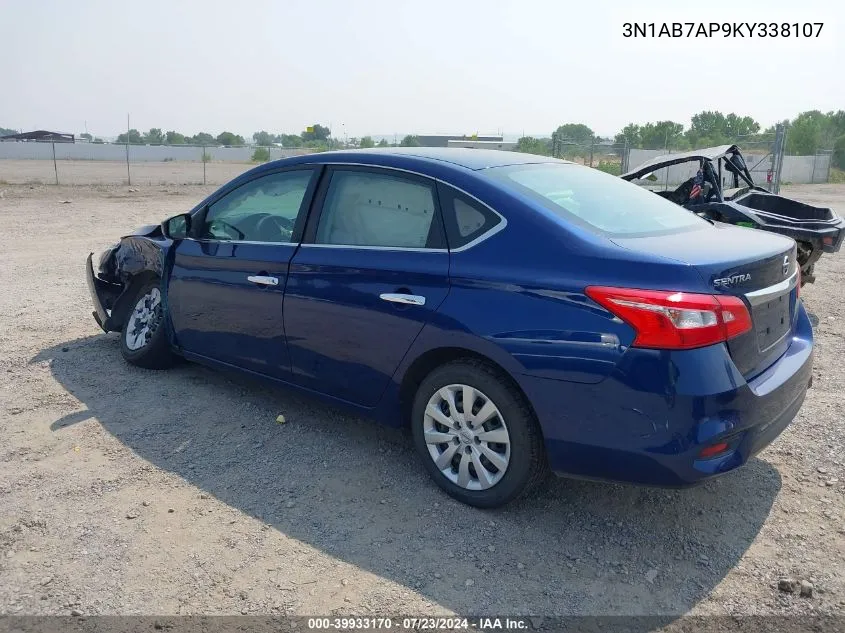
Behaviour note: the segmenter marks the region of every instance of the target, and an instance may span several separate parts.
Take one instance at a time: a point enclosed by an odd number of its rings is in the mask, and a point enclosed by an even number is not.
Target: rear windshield
[[[502,185],[535,200],[561,218],[610,236],[640,236],[679,232],[707,226],[707,222],[689,211],[645,189],[598,170],[571,164],[508,165],[483,171]]]

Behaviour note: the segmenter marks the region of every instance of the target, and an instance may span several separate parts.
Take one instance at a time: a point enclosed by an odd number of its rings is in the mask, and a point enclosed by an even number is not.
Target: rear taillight
[[[732,296],[698,294],[681,292],[590,286],[585,291],[589,297],[634,328],[637,333],[632,345],[636,347],[662,349],[690,349],[721,343],[751,330],[752,324],[749,312],[742,300]]]
[[[719,442],[719,443],[708,446],[702,449],[699,454],[700,457],[705,459],[717,456],[727,451],[730,447],[727,442]]]

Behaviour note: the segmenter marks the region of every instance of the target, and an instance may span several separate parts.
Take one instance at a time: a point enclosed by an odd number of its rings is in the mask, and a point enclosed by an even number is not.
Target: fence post
[[[594,147],[595,140],[594,136],[591,140],[590,151],[590,161],[589,165],[592,169],[593,165]]]
[[[786,135],[786,130],[784,124],[778,124],[776,128],[775,145],[773,149],[774,157],[774,170],[772,186],[772,193],[778,194],[779,193],[785,147]]]
[[[203,185],[206,185],[206,161],[207,163],[206,156],[205,145],[203,145],[202,148],[202,152],[201,159],[203,166]]]
[[[128,133],[127,136],[127,142],[125,147],[126,151],[127,180],[128,184],[130,187],[131,185],[130,161],[129,158],[129,148]]]
[[[59,186],[59,181],[58,176],[56,158],[55,145],[55,141],[53,141],[52,144],[52,151],[54,167],[55,179],[55,184]]]

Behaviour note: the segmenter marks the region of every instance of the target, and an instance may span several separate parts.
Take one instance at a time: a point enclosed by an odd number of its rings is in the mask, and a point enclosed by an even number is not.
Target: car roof
[[[545,156],[501,150],[462,148],[399,147],[332,151],[296,157],[302,159],[302,162],[339,162],[346,158],[358,163],[366,161],[367,157],[372,157],[382,164],[392,156],[407,158],[429,163],[446,163],[475,171],[495,167],[510,165],[550,163],[570,163],[563,160]],[[292,159],[281,159],[290,162]]]
[[[714,147],[698,149],[680,153],[661,155],[653,158],[639,165],[634,169],[622,174],[620,177],[626,180],[630,180],[655,170],[681,163],[702,160],[716,160],[728,154],[734,153],[740,151],[736,145],[723,145]]]

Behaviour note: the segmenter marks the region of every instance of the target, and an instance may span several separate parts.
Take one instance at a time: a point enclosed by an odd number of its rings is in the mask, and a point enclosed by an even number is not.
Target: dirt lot
[[[135,369],[121,361],[115,334],[105,336],[94,323],[83,273],[84,256],[107,246],[123,232],[188,208],[212,188],[147,186],[130,193],[126,187],[0,186],[0,220],[4,229],[0,288],[0,613],[23,614],[351,614],[501,613],[516,614],[758,614],[845,613],[845,369],[845,256],[825,256],[818,268],[818,281],[802,294],[817,326],[816,382],[794,424],[770,447],[740,471],[691,490],[676,491],[554,480],[537,495],[498,511],[479,511],[453,502],[428,481],[406,436],[298,396],[187,363],[165,373]],[[845,185],[791,187],[792,195],[845,212]],[[782,576],[813,583],[810,598],[777,590]]]

